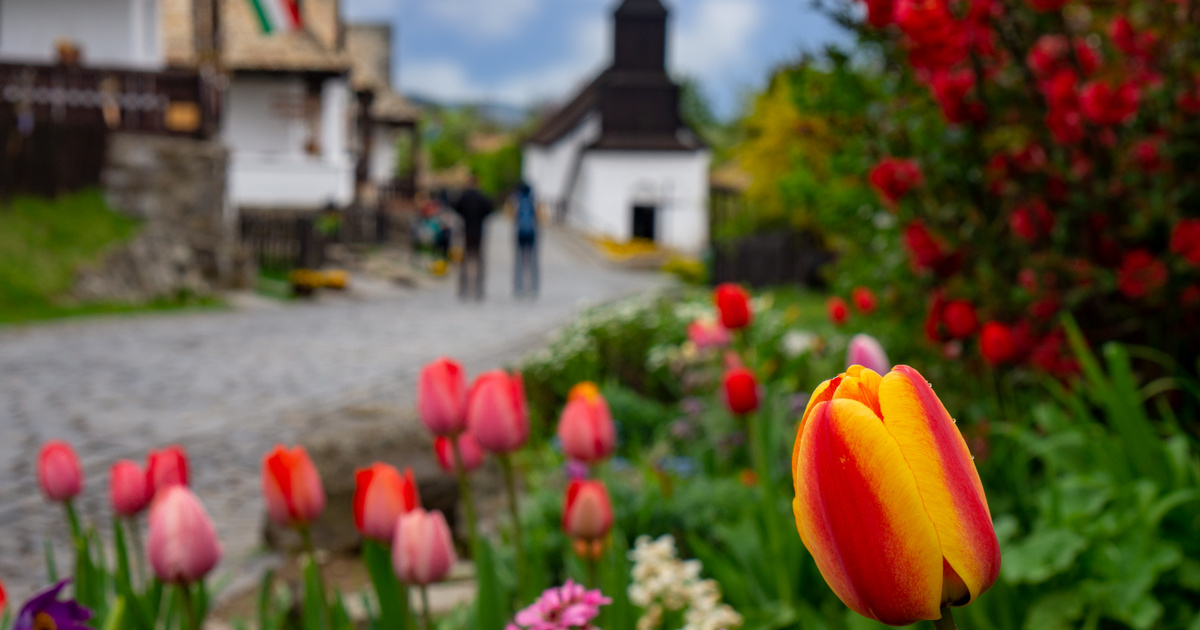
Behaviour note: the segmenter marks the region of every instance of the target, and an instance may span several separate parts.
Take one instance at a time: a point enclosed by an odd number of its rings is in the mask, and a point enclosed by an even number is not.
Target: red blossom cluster
[[[955,357],[974,343],[980,356],[993,365],[1023,363],[1062,377],[1076,369],[1059,320],[1064,313],[1074,314],[1086,333],[1125,335],[1146,342],[1136,331],[1174,326],[1181,331],[1200,325],[1200,217],[1200,136],[1200,79],[1194,59],[1200,32],[1189,3],[1100,3],[1081,0],[1027,0],[1010,4],[991,0],[866,0],[870,35],[892,59],[903,61],[918,85],[932,98],[945,125],[962,128],[968,140],[956,151],[936,142],[914,142],[912,129],[893,124],[893,137],[883,138],[884,155],[867,176],[886,208],[899,218],[900,239],[919,290],[932,297],[925,315],[925,335]],[[898,98],[887,104],[892,120],[901,120],[927,100]],[[830,310],[846,317],[848,305],[839,299]],[[1195,341],[1172,352],[1200,351]],[[887,157],[888,149],[900,149],[907,158]]]

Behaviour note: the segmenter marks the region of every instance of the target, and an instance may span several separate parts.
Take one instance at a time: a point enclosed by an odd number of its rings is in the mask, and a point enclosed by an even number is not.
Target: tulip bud
[[[427,512],[420,507],[400,517],[396,525],[392,552],[393,566],[396,576],[404,583],[424,586],[444,579],[457,561],[450,530],[442,513],[438,511]]]
[[[172,485],[162,490],[156,497],[150,509],[147,551],[150,563],[157,578],[165,583],[189,583],[198,581],[205,577],[220,560],[222,552],[213,524],[207,512],[196,496],[185,485]]]
[[[855,306],[861,313],[869,315],[875,311],[878,301],[874,292],[869,288],[860,286],[853,289],[851,293],[851,299]]]
[[[353,512],[356,528],[365,537],[388,543],[393,540],[396,525],[400,516],[419,507],[420,503],[418,489],[411,468],[406,468],[403,476],[392,466],[377,462],[370,467],[356,471],[356,486],[353,501]]]
[[[109,488],[110,502],[115,513],[121,516],[129,517],[137,515],[147,507],[153,497],[149,488],[147,475],[137,463],[129,460],[120,460],[112,465],[110,469],[110,484]]]
[[[466,424],[467,391],[465,381],[464,372],[460,364],[450,359],[441,358],[425,366],[419,376],[417,396],[418,407],[422,421],[428,429],[436,435],[451,435],[462,431]]]
[[[72,446],[64,441],[52,440],[45,443],[39,453],[37,461],[37,475],[41,490],[47,499],[58,502],[68,501],[80,493],[83,485],[83,475],[78,458]]]
[[[147,475],[152,497],[163,489],[172,485],[189,485],[189,468],[186,454],[182,447],[176,446],[170,446],[164,449],[151,451],[148,455],[147,466]]]
[[[929,384],[915,369],[898,365],[885,376],[856,365],[815,389],[802,418],[792,456],[795,497],[793,505],[798,532],[830,587],[846,605],[862,615],[890,625],[907,625],[918,621],[940,619],[943,606],[967,604],[994,584],[1000,568],[1000,553],[984,491],[966,442]]]
[[[464,432],[459,434],[457,438],[450,438],[443,436],[438,436],[435,441],[435,452],[439,466],[445,473],[452,476],[457,474],[454,449],[452,439],[456,440],[464,471],[469,473],[475,471],[484,464],[484,452],[473,435],[469,432]]]
[[[828,316],[831,322],[838,326],[845,324],[849,316],[849,309],[845,300],[839,297],[832,297],[827,300],[826,307]]]
[[[314,465],[303,447],[296,446],[289,450],[279,444],[273,451],[264,457],[262,468],[262,488],[270,516],[276,523],[286,526],[302,526],[316,519],[324,509],[326,500],[322,482]]]
[[[858,365],[882,374],[891,370],[891,365],[885,351],[877,339],[867,334],[858,334],[851,338],[847,351],[846,368]]]
[[[723,383],[724,400],[729,410],[736,415],[744,415],[754,412],[759,406],[758,384],[754,375],[750,370],[744,367],[735,367],[726,371]]]
[[[731,283],[725,283],[718,286],[714,292],[714,300],[723,326],[730,330],[737,330],[748,326],[752,323],[753,315],[749,294],[741,286]]]
[[[614,525],[614,516],[611,501],[603,482],[595,480],[575,480],[568,485],[565,497],[563,516],[563,531],[573,539],[595,540],[604,538]]]
[[[570,458],[589,463],[601,461],[612,455],[616,447],[616,433],[609,407],[598,389],[593,383],[585,382],[574,386],[568,395],[568,402],[562,413],[557,431],[563,450]]]
[[[687,329],[688,339],[699,349],[704,349],[712,347],[719,347],[729,344],[731,336],[728,329],[720,322],[707,318],[698,318],[690,323]]]
[[[468,399],[467,415],[469,430],[483,449],[495,453],[510,453],[522,447],[527,439],[529,431],[528,415],[523,384],[520,374],[509,374],[499,369],[479,375],[472,387]]]

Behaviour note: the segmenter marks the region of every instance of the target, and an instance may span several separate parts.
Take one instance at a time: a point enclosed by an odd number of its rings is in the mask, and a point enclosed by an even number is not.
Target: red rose
[[[1167,280],[1168,272],[1166,265],[1144,249],[1139,249],[1125,254],[1118,272],[1118,287],[1122,294],[1131,299],[1138,299],[1143,298],[1161,288]]]
[[[1043,201],[1039,200],[1033,200],[1014,209],[1009,218],[1010,227],[1017,236],[1027,242],[1032,242],[1044,235],[1049,235],[1053,230],[1055,223],[1055,218]]]
[[[1117,125],[1126,123],[1136,115],[1139,107],[1141,94],[1140,90],[1134,82],[1128,81],[1115,88],[1106,83],[1093,81],[1085,85],[1080,93],[1080,103],[1083,114],[1092,122],[1099,125]]]
[[[940,106],[947,121],[953,124],[957,124],[965,122],[982,122],[986,117],[986,110],[981,103],[973,101],[968,103],[967,97],[975,87],[975,75],[973,71],[966,69],[954,71],[940,71],[935,73],[932,83],[934,95]]]
[[[844,299],[835,296],[828,299],[826,306],[828,316],[831,322],[838,326],[843,325],[848,320],[849,312],[849,308]]]
[[[1200,219],[1182,219],[1175,224],[1171,238],[1170,245],[1171,251],[1181,256],[1194,265],[1200,265]]]
[[[851,299],[857,309],[864,314],[871,314],[876,309],[878,301],[874,292],[869,288],[860,286],[853,289],[851,293]]]
[[[1147,173],[1153,173],[1162,170],[1165,164],[1161,151],[1161,138],[1152,137],[1139,140],[1131,147],[1131,153],[1133,160],[1140,170]]]
[[[1062,330],[1050,334],[1037,341],[1030,352],[1029,359],[1030,363],[1036,367],[1055,376],[1062,377],[1068,377],[1078,372],[1079,367],[1077,361],[1069,355]]]
[[[965,300],[955,300],[947,303],[942,311],[942,319],[949,334],[954,338],[960,339],[968,337],[976,330],[978,323],[975,307],[969,302]]]
[[[1013,332],[1009,326],[998,322],[990,321],[983,325],[980,337],[980,351],[986,361],[992,365],[996,365],[1010,361],[1017,355],[1017,347]]]
[[[884,28],[894,22],[895,0],[865,0],[868,10],[868,21],[874,28]]]
[[[1158,36],[1152,30],[1146,30],[1140,33],[1136,31],[1127,17],[1122,15],[1115,18],[1109,26],[1109,36],[1114,46],[1129,56],[1145,61],[1152,57],[1158,44]]]
[[[1177,96],[1176,103],[1180,110],[1190,115],[1200,115],[1200,86],[1189,86]]]
[[[887,157],[880,161],[871,171],[869,175],[870,184],[884,200],[887,204],[894,204],[902,198],[913,188],[923,183],[923,176],[919,166],[915,160]]]
[[[1028,2],[1032,8],[1039,12],[1045,12],[1056,11],[1062,8],[1069,0],[1028,0]]]
[[[1068,50],[1068,38],[1063,34],[1048,34],[1040,37],[1031,49],[1026,58],[1026,63],[1036,76],[1043,79],[1051,77],[1063,70],[1074,70],[1075,66]],[[1099,65],[1099,59],[1095,50],[1082,38],[1074,39],[1075,56],[1083,73],[1087,76],[1093,75]]]
[[[931,269],[939,265],[946,255],[942,246],[928,231],[921,222],[914,222],[905,228],[903,239],[905,246],[908,249],[913,266],[918,270]]]

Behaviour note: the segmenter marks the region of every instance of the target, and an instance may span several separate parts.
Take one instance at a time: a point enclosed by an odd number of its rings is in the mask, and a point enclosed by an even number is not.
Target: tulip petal
[[[895,626],[940,617],[943,566],[937,535],[923,506],[915,478],[906,465],[899,447],[872,410],[854,400],[836,400],[816,405],[803,429],[794,476],[798,490],[793,506],[800,534],[831,588],[851,608],[863,615]]]
[[[869,369],[854,365],[849,368],[834,393],[832,399],[836,400],[845,398],[861,402],[873,411],[881,419],[882,415],[879,397],[879,388],[882,378],[879,374]]]
[[[916,479],[925,508],[939,536],[942,552],[948,564],[966,585],[972,599],[988,589],[997,580],[1000,564],[1000,553],[983,487],[966,444],[954,422],[926,380],[915,370],[906,366],[898,366],[882,379],[880,394],[885,428],[895,439]]]

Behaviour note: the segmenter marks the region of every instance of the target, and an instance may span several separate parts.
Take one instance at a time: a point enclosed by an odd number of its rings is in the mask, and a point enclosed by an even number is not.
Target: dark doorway
[[[656,209],[654,206],[638,205],[633,207],[633,215],[632,236],[636,239],[656,240]]]

